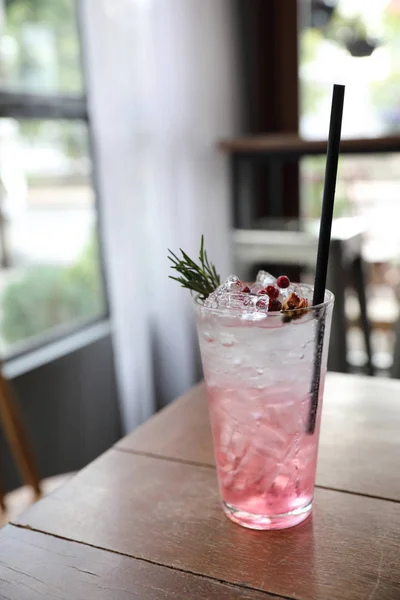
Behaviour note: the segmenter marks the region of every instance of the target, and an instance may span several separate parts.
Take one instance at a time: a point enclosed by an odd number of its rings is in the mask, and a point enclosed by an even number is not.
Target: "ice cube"
[[[225,298],[229,293],[234,292],[238,292],[242,289],[243,285],[239,278],[235,275],[231,275],[226,278],[214,292],[210,294],[204,302],[204,306],[211,308],[215,308],[226,307],[227,302]]]
[[[221,452],[225,454],[228,452],[231,442],[232,437],[234,432],[232,425],[230,423],[222,422],[220,429],[220,448]]]
[[[277,495],[281,495],[284,493],[290,482],[290,475],[288,474],[280,474],[276,476],[276,477],[273,484],[273,492]]]
[[[256,306],[258,298],[247,293],[236,292],[234,293],[227,293],[221,298],[226,308],[234,309],[238,309],[241,311],[254,311]]]
[[[212,308],[215,309],[219,308],[219,301],[220,297],[218,293],[216,291],[212,293],[204,300],[204,306],[208,308]]]
[[[266,318],[268,310],[268,302],[262,305],[258,303],[258,298],[256,297],[257,302],[249,308],[245,307],[246,311],[242,312],[241,317],[243,320],[254,321],[258,321]]]
[[[264,318],[268,309],[268,296],[258,295],[242,291],[244,284],[235,276],[231,274],[204,302],[204,306],[208,308],[221,309],[226,309],[241,313],[240,316],[244,319],[257,319]],[[260,283],[256,283],[253,287],[260,291],[263,287]]]
[[[261,291],[265,289],[265,286],[258,282],[255,282],[251,287],[250,289],[252,294],[259,294],[260,292]]]
[[[268,311],[269,303],[269,297],[266,295],[259,295],[261,296],[256,296],[255,309],[259,312],[264,312],[264,313]]]
[[[246,305],[251,305],[251,300],[250,296],[246,293],[236,292],[238,293],[229,293],[223,296],[223,299],[226,307],[232,309],[237,309],[242,311]]]
[[[220,294],[228,292],[239,291],[243,288],[243,284],[238,277],[234,275],[229,275],[215,291],[216,292]]]
[[[264,288],[268,285],[275,285],[276,283],[276,278],[271,274],[263,270],[259,270],[257,275],[255,284],[260,284]]]
[[[245,310],[254,310],[255,301],[256,297],[247,293],[237,292],[223,291],[215,290],[204,302],[204,306],[211,308],[215,308],[244,311]]]
[[[297,290],[296,292],[301,298],[305,298],[309,301],[309,306],[312,306],[313,296],[313,287],[309,285],[305,284],[299,284],[296,286]]]
[[[286,288],[281,288],[280,291],[280,298],[281,302],[282,302],[288,298],[292,292],[296,293],[301,299],[303,297],[303,293],[301,287],[301,286],[292,283]]]

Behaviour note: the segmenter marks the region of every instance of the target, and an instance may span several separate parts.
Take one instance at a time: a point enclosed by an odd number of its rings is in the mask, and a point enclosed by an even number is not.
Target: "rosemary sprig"
[[[220,276],[217,274],[215,266],[208,261],[207,253],[204,249],[204,237],[202,234],[199,255],[199,265],[194,261],[180,248],[182,258],[177,257],[169,248],[168,250],[169,254],[168,258],[172,263],[171,268],[177,271],[180,275],[179,277],[169,276],[172,279],[181,283],[182,287],[187,288],[198,294],[200,299],[205,300],[220,284]]]

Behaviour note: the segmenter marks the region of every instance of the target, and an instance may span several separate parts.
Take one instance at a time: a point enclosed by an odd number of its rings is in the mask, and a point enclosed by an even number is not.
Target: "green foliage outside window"
[[[103,293],[97,244],[94,236],[75,264],[68,267],[46,266],[36,266],[30,267],[24,276],[19,280],[9,284],[3,293],[1,304],[2,317],[1,322],[1,335],[7,343],[16,343],[43,333],[59,326],[91,318],[102,313],[104,309]]]
[[[0,33],[15,43],[15,54],[2,59],[0,76],[9,88],[32,93],[70,94],[81,95],[83,86],[81,69],[80,50],[74,0],[11,0],[6,3],[6,16],[5,27]],[[59,146],[67,157],[78,158],[86,151],[86,139],[82,139],[80,124],[68,123],[58,127],[58,139],[52,140],[53,134],[50,126],[42,122],[23,119],[20,123],[20,134],[27,139],[34,138],[52,142]]]
[[[4,33],[14,39],[18,47],[17,59],[11,70],[11,82],[18,86],[24,83],[23,77],[37,72],[39,78],[41,72],[47,70],[46,56],[40,54],[40,41],[39,36],[41,28],[50,34],[55,47],[55,52],[57,64],[57,87],[59,92],[78,93],[82,90],[82,81],[80,65],[80,52],[78,39],[74,0],[13,0],[7,3],[6,14],[6,27]],[[37,27],[38,44],[27,43],[27,32]]]

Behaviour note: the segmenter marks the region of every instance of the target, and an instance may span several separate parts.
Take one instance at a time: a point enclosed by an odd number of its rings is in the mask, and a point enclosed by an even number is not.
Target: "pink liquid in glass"
[[[220,490],[225,510],[232,519],[253,528],[272,529],[294,526],[304,520],[311,511],[315,477],[319,428],[319,420],[315,433],[310,437],[306,432],[310,398],[308,394],[296,395],[294,389],[288,397],[288,390],[283,387],[273,387],[261,390],[254,388],[225,389],[216,387],[209,387],[209,406]]]

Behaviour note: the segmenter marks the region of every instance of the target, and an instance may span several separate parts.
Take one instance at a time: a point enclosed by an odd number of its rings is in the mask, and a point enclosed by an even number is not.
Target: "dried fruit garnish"
[[[287,322],[293,319],[299,318],[306,313],[309,305],[307,298],[300,298],[295,292],[291,292],[286,300],[282,303],[282,311],[284,311],[284,320]]]

